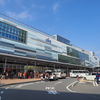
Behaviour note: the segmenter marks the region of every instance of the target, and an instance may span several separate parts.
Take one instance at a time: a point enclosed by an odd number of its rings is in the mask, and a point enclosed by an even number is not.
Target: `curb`
[[[0,87],[12,85],[19,84],[28,83],[33,82],[37,82],[42,80],[34,80],[32,81],[23,82],[15,83],[3,84],[1,86],[1,82],[0,85]]]

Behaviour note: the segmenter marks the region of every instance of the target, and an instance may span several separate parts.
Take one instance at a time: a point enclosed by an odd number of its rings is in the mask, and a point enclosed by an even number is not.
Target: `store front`
[[[15,74],[13,75],[17,75],[18,72],[24,72],[24,65],[15,64],[11,64],[7,63],[5,68],[5,64],[3,63],[2,63],[0,65],[0,75],[5,69],[5,72],[11,73],[12,72]]]

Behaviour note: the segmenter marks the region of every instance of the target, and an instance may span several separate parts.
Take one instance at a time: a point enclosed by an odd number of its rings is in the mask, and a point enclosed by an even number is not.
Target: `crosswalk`
[[[94,87],[95,86],[98,86],[97,82],[93,82]]]
[[[52,94],[56,95],[57,94],[61,94],[54,90],[50,90],[49,89],[48,94]]]
[[[45,90],[47,90],[48,94],[52,94],[56,95],[57,94],[61,94],[59,93],[55,90],[55,87],[46,87]]]

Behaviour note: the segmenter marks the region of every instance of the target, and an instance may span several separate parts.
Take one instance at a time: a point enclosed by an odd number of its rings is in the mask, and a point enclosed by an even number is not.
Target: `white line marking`
[[[95,86],[98,86],[97,82],[93,82],[94,87]]]
[[[55,85],[63,82],[61,81],[54,84]]]
[[[43,82],[45,81],[40,81]]]
[[[29,83],[28,85],[35,84],[33,83]]]
[[[26,83],[28,84],[24,84],[16,86],[15,88],[21,88],[23,86],[34,84],[35,83]]]
[[[94,87],[95,86],[95,82],[93,82]]]
[[[60,94],[55,91],[50,90],[49,92],[48,90],[48,94],[55,94],[53,95]]]
[[[96,86],[98,86],[97,82],[95,82]]]
[[[10,88],[8,87],[6,88],[4,89],[6,90]]]
[[[37,82],[35,83],[39,83],[41,82]]]
[[[70,84],[66,87],[70,92],[77,92],[75,91],[71,91],[73,90],[69,89],[69,87],[77,82],[76,80],[75,82],[74,82]]]
[[[3,92],[5,91],[1,91],[1,94],[5,93]]]
[[[55,89],[55,87],[46,87],[45,89],[47,90],[48,88],[48,90],[51,89]]]
[[[0,95],[0,100],[1,100],[1,96]]]
[[[14,85],[10,86],[12,87],[16,86]]]

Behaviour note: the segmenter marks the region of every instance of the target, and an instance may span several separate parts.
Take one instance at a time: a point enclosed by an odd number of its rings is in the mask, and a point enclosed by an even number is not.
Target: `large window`
[[[27,32],[21,29],[15,27],[2,22],[0,22],[0,37],[6,38],[16,41],[23,43],[26,43]]]
[[[70,41],[58,35],[57,36],[57,40],[66,44],[70,45]]]
[[[71,56],[76,57],[82,59],[89,60],[89,56],[86,54],[76,50],[69,47],[67,47],[67,54]]]
[[[80,59],[77,59],[65,56],[59,54],[58,57],[58,61],[61,62],[73,64],[80,65],[84,66],[85,64],[84,60]]]

